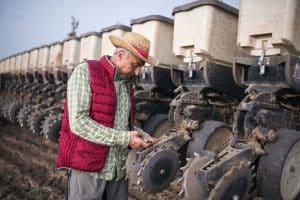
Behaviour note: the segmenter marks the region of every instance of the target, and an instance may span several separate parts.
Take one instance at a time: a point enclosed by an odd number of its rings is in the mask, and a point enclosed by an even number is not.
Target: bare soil
[[[46,140],[40,135],[34,135],[25,130],[24,130],[17,126],[11,125],[2,125],[0,128],[0,199],[56,199],[64,199],[65,197],[66,176],[64,172],[56,169],[55,164],[57,149],[57,145]]]
[[[57,170],[55,164],[57,149],[57,144],[48,141],[40,135],[35,135],[15,125],[3,124],[0,127],[0,199],[11,200],[27,199],[42,200],[56,200],[65,199],[65,194],[67,177],[64,171]],[[182,199],[177,195],[178,190],[173,187],[170,187],[163,192],[156,194],[152,194],[140,191],[136,188],[130,186],[130,200],[151,199],[155,200],[160,199],[162,200],[167,199]]]

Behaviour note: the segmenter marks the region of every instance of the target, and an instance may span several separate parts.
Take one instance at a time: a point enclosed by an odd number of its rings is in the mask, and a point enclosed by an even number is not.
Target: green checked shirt
[[[67,95],[69,115],[70,127],[72,131],[79,136],[87,140],[100,144],[109,145],[109,153],[106,160],[104,168],[102,169],[100,173],[89,173],[93,176],[106,180],[117,180],[125,177],[125,164],[128,151],[128,146],[130,138],[129,128],[129,118],[131,107],[129,92],[129,88],[124,80],[115,80],[115,85],[117,96],[117,102],[114,125],[113,129],[104,126],[91,119],[89,115],[90,111],[90,106],[92,95],[91,91],[89,71],[88,64],[85,62],[80,64],[76,67],[68,81]]]

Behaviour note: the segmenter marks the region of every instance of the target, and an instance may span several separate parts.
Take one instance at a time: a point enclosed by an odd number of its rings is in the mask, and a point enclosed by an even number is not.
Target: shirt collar
[[[104,56],[100,61],[108,71],[113,77],[115,81],[123,81],[127,83],[136,84],[137,82],[137,77],[133,75],[128,75],[130,76],[121,73],[119,69],[116,67],[114,65],[110,60],[110,56]]]

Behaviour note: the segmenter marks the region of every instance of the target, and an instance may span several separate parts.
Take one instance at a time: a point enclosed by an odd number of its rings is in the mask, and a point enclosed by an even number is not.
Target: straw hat
[[[124,48],[130,51],[131,53],[139,58],[145,62],[150,64],[156,66],[160,63],[159,62],[158,60],[150,56],[149,57],[150,46],[150,42],[148,39],[141,35],[137,33],[133,32],[127,32],[121,37],[116,36],[114,35],[110,35],[109,38],[114,46]]]

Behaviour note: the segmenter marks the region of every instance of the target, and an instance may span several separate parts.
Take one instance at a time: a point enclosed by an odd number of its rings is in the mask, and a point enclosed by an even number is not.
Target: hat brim
[[[149,64],[154,66],[158,66],[159,65],[159,61],[151,56],[147,56],[149,57],[147,59],[140,54],[132,45],[123,39],[114,35],[110,35],[109,38],[114,46],[116,47],[120,47],[124,48],[128,50],[133,54],[145,62]]]

